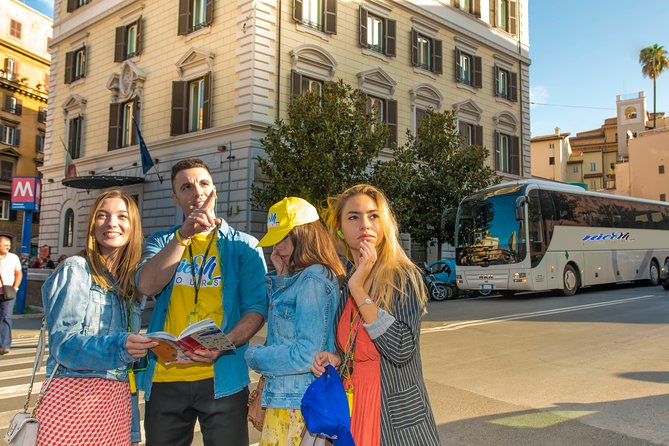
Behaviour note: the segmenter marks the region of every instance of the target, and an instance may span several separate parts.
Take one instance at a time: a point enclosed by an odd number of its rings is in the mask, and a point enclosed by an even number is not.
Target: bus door
[[[547,273],[546,262],[542,262],[547,250],[547,244],[544,221],[539,193],[538,189],[534,189],[528,192],[527,220],[529,248],[533,282],[538,289],[544,289],[548,287],[547,282],[548,282]]]

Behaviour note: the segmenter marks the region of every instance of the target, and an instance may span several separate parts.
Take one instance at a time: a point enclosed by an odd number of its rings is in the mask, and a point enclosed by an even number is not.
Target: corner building
[[[406,129],[414,130],[427,109],[455,110],[466,141],[487,146],[492,153],[489,162],[505,179],[530,176],[528,1],[495,0],[405,1],[283,0],[166,0],[162,1],[56,0],[49,99],[51,106],[45,153],[41,242],[57,248],[58,253],[72,254],[82,248],[86,217],[95,193],[63,185],[66,149],[72,156],[80,179],[65,182],[83,187],[106,185],[99,176],[117,176],[127,192],[137,197],[147,234],[181,221],[182,216],[172,203],[168,172],[174,163],[186,157],[200,157],[210,166],[219,194],[218,212],[238,229],[256,234],[264,232],[265,211],[250,208],[251,185],[263,181],[254,159],[264,151],[260,141],[267,126],[286,116],[291,95],[310,89],[320,89],[325,82],[341,79],[366,93],[370,107],[376,106],[398,144],[403,144]],[[163,182],[153,169],[144,177],[132,119],[137,121]],[[393,156],[390,147],[381,156]]]
[[[12,178],[16,176],[39,177],[38,168],[43,164],[46,131],[49,64],[48,40],[51,35],[52,20],[17,0],[3,0],[0,9],[0,108],[0,234],[12,238],[12,251],[18,253],[22,243],[23,211],[10,211]],[[39,229],[39,213],[35,212],[31,229],[34,255],[37,249],[37,236]]]

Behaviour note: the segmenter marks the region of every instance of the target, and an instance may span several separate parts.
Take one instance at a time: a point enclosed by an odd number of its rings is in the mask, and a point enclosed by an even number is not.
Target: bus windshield
[[[474,195],[462,202],[459,208],[456,232],[456,265],[475,265],[482,266],[518,263],[524,259],[526,254],[525,241],[525,229],[522,221],[516,220],[516,201],[518,197],[523,195],[523,188],[517,184],[510,187],[501,188]]]

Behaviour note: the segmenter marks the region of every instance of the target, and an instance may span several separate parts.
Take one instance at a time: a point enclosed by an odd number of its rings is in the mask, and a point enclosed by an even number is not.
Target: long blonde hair
[[[142,243],[143,241],[141,221],[138,207],[134,200],[119,189],[114,188],[103,192],[97,197],[93,205],[89,216],[85,255],[89,265],[93,281],[105,291],[116,287],[119,298],[131,297],[138,298],[139,296],[134,283],[135,270],[141,258]],[[95,234],[94,227],[97,213],[101,208],[105,199],[120,198],[126,203],[129,221],[129,241],[121,250],[118,257],[119,261],[115,271],[108,270]],[[114,277],[115,284],[110,280],[109,273]]]
[[[375,187],[367,184],[359,184],[348,189],[339,195],[328,198],[328,208],[325,214],[325,219],[330,235],[336,242],[342,254],[346,256],[348,261],[352,261],[349,246],[338,236],[338,232],[341,228],[342,211],[348,200],[357,195],[363,194],[369,197],[375,202],[381,223],[382,239],[377,248],[377,260],[369,276],[371,296],[377,296],[377,303],[380,307],[390,311],[393,305],[393,294],[397,292],[402,300],[412,293],[407,292],[408,287],[413,288],[416,297],[423,307],[428,300],[426,290],[419,270],[416,266],[408,257],[402,248],[399,238],[398,223],[383,192]]]
[[[335,245],[320,221],[299,225],[293,228],[288,235],[294,247],[289,264],[289,271],[292,273],[297,270],[302,269],[314,264],[321,264],[331,271],[338,280],[341,287],[346,274],[345,270],[338,257]]]

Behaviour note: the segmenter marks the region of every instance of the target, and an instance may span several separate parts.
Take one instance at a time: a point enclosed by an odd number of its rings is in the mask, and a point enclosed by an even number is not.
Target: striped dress
[[[395,320],[385,332],[372,340],[381,355],[381,439],[380,446],[439,446],[440,443],[434,418],[423,378],[419,346],[420,324],[423,308],[416,297],[414,289],[407,289],[409,295],[402,299],[396,291],[394,298],[392,316]],[[339,323],[348,299],[341,299],[335,319],[335,327]],[[341,294],[346,297],[349,293],[347,285]]]

